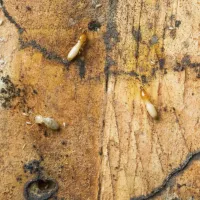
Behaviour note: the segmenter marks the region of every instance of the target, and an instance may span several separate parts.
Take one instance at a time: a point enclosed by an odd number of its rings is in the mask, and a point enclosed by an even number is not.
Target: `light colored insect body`
[[[156,110],[154,106],[150,101],[147,101],[145,102],[146,108],[151,117],[155,119],[155,117],[156,119],[158,115]]]
[[[43,118],[43,123],[49,128],[53,130],[58,130],[60,126],[59,125],[53,118],[46,117],[48,118]]]
[[[67,58],[69,62],[70,61],[73,60],[78,54],[81,48],[82,44],[80,40],[76,43],[76,44],[70,51]]]
[[[47,127],[53,130],[59,130],[60,127],[58,123],[52,118],[48,117],[44,117],[40,115],[37,115],[35,118],[35,123],[40,124],[45,124],[46,126]]]
[[[140,89],[140,95],[145,104],[147,110],[150,116],[155,119],[158,119],[158,114],[155,107],[151,102],[149,97],[145,90],[144,90],[142,86]]]
[[[69,61],[73,60],[78,54],[82,48],[85,44],[87,39],[87,37],[85,33],[82,33],[80,37],[79,38],[78,42],[76,43],[74,47],[72,47],[72,48],[68,54],[67,59]]]

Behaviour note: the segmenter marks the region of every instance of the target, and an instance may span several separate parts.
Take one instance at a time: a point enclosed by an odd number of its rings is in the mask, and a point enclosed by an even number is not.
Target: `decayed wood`
[[[30,173],[23,170],[36,159],[41,166],[37,168],[45,178],[54,179],[59,185],[58,193],[54,195],[61,199],[95,199],[108,200],[147,199],[199,199],[199,151],[200,147],[199,120],[200,113],[199,90],[200,84],[199,41],[199,15],[200,5],[198,1],[168,0],[163,1],[155,0],[135,0],[79,1],[50,1],[46,0],[34,1],[15,1],[3,0],[0,17],[4,21],[0,27],[0,59],[6,61],[1,63],[1,77],[6,78],[10,96],[1,96],[0,133],[0,174],[2,178],[0,186],[0,199],[23,199],[23,192],[25,184],[38,176],[37,172]],[[96,22],[102,24],[98,31],[87,30],[88,42],[80,56],[73,62],[69,63],[66,59],[69,51],[83,31]],[[160,118],[157,122],[149,116],[139,94],[139,86],[143,86],[150,96],[159,113]],[[36,114],[54,118],[60,123],[61,129],[58,133],[34,124],[34,118]]]

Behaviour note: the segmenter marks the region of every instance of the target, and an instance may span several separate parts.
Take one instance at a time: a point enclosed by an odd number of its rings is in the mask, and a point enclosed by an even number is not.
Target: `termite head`
[[[83,32],[79,38],[80,42],[83,44],[85,44],[87,39],[87,37],[86,32]]]
[[[43,117],[40,115],[36,115],[35,118],[35,123],[40,124],[44,123],[43,122]]]
[[[142,100],[147,101],[149,101],[149,96],[142,86],[140,86],[140,95],[142,99]]]

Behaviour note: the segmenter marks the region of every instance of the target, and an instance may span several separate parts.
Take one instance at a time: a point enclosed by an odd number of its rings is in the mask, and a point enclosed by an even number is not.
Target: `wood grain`
[[[0,58],[6,62],[0,65],[1,69],[1,77],[9,76],[16,89],[21,88],[20,96],[10,98],[10,107],[1,108],[0,119],[0,174],[2,178],[0,186],[0,199],[23,199],[23,191],[25,183],[37,175],[24,172],[23,166],[33,160],[41,160],[44,175],[57,181],[59,185],[59,189],[56,195],[58,199],[80,200],[113,200],[144,199],[169,200],[176,199],[191,200],[200,198],[199,185],[199,151],[200,147],[199,120],[200,113],[199,90],[200,86],[199,19],[200,4],[196,1],[172,0],[133,0],[75,1],[54,1],[42,0],[38,1],[12,0],[4,0],[0,13],[3,23],[0,27]],[[76,42],[82,31],[88,29],[88,23],[95,20],[102,24],[98,31],[87,31],[88,43],[79,57],[72,64],[66,61],[67,53]],[[34,124],[34,118],[36,114],[53,117],[62,125],[61,132],[53,132]],[[149,116],[139,95],[140,86],[144,87],[159,112],[160,120],[156,122]],[[95,7],[101,3],[101,7]],[[22,113],[28,113],[27,117]],[[32,125],[25,123],[30,121]],[[62,126],[65,121],[66,127]]]

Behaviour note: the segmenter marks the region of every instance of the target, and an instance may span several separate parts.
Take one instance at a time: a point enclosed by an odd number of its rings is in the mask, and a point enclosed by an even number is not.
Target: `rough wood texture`
[[[43,177],[56,180],[59,186],[58,193],[54,194],[58,199],[75,200],[114,200],[143,199],[170,200],[174,199],[191,200],[200,200],[200,164],[199,160],[200,140],[200,124],[199,120],[200,112],[200,51],[200,14],[200,1],[168,0],[107,0],[101,1],[95,0],[71,1],[59,0],[55,1],[45,0],[1,0],[0,19],[4,20],[0,28],[0,61],[1,78],[6,81],[6,88],[8,94],[1,93],[0,102],[2,106],[0,114],[0,174],[1,178],[0,191],[0,199],[9,199],[16,200],[23,199],[24,186],[29,181],[37,177],[38,171],[42,171]],[[87,31],[88,42],[81,55],[71,64],[66,61],[67,53],[76,42],[82,31],[88,28],[88,24],[94,20],[98,21],[101,25],[99,31]],[[158,110],[160,117],[160,121],[155,121],[150,118],[139,95],[139,88],[142,84]],[[33,123],[35,114],[54,117],[63,126],[59,132],[53,132]],[[31,175],[28,167],[36,159],[40,165]],[[32,122],[31,126],[25,122]],[[101,3],[101,7],[95,6]]]

